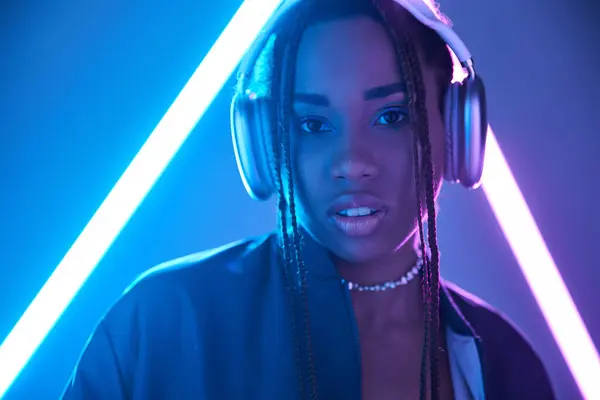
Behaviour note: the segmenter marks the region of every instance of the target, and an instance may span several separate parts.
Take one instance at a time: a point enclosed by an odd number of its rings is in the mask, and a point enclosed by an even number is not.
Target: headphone
[[[412,14],[417,20],[437,33],[455,55],[467,75],[461,82],[451,82],[445,97],[444,112],[445,134],[445,160],[444,177],[446,181],[458,183],[471,190],[479,186],[483,171],[485,147],[487,132],[487,117],[485,88],[481,79],[475,72],[472,56],[465,45],[448,23],[443,20],[428,0],[393,0]],[[286,23],[293,23],[294,14],[286,12],[300,1],[284,1],[264,28],[259,37],[249,49],[239,68],[238,78],[241,89],[234,95],[231,105],[230,121],[233,145],[239,172],[246,190],[251,197],[261,201],[267,200],[277,191],[272,171],[271,139],[276,127],[272,126],[276,109],[275,101],[270,93],[259,94],[249,85],[256,62],[274,32]]]

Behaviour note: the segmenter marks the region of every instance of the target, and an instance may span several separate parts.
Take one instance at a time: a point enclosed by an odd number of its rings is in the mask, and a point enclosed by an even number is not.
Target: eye
[[[302,131],[306,133],[320,133],[332,131],[332,127],[326,122],[320,119],[312,117],[304,117],[306,118],[301,118],[299,122],[299,126]]]
[[[408,116],[408,112],[406,108],[398,106],[399,107],[395,107],[389,108],[383,111],[377,118],[374,125],[397,125],[405,122]]]

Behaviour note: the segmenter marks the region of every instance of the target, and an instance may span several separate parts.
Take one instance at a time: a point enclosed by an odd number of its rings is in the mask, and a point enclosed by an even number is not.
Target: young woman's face
[[[392,42],[381,25],[368,17],[355,17],[318,24],[308,28],[301,41],[298,53],[295,82],[293,149],[297,189],[298,214],[302,225],[321,243],[339,257],[350,262],[368,262],[389,254],[405,243],[416,231],[418,211],[415,178],[413,136],[408,115],[408,99],[404,80],[400,73]],[[433,160],[436,169],[435,186],[439,190],[443,155],[444,134],[441,114],[438,107],[440,95],[434,72],[426,68],[423,72],[428,98],[429,125]]]

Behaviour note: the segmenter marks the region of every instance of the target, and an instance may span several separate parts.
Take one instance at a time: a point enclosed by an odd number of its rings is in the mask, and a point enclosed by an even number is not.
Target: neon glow
[[[0,399],[4,395],[93,271],[179,149],[230,76],[243,54],[279,4],[281,0],[245,0],[137,155],[82,232],[0,347]],[[600,399],[600,387],[595,384],[600,372],[600,359],[565,285],[522,196],[490,128],[483,183],[483,188],[500,224],[575,379],[585,397],[591,399]]]
[[[90,275],[189,135],[218,93],[229,79],[241,58],[279,4],[281,0],[245,0],[131,163],[50,277],[4,341],[0,346],[0,399],[4,395]]]
[[[585,399],[600,399],[600,386],[597,381],[600,376],[600,358],[592,340],[554,261],[531,214],[497,142],[491,127],[488,127],[488,141],[486,151],[486,162],[483,175],[482,186],[493,211],[515,256],[564,358],[582,394]]]

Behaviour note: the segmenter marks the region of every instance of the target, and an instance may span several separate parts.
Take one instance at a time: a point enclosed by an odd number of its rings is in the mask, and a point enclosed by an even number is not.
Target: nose
[[[374,179],[378,173],[378,169],[373,156],[371,156],[367,150],[358,146],[354,145],[342,150],[335,161],[333,162],[332,173],[334,179],[338,179],[352,181],[357,181]]]

